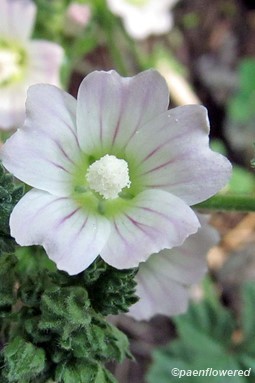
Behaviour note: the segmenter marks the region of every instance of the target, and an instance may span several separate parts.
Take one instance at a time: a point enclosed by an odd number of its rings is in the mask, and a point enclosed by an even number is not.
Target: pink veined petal
[[[138,302],[131,306],[127,314],[137,320],[148,320],[155,315],[159,314],[171,316],[183,313],[187,310],[188,302],[188,295],[187,288],[168,279],[163,275],[155,274],[147,267],[139,277],[136,293],[140,298]]]
[[[27,81],[30,85],[43,82],[54,85],[59,86],[60,84],[60,68],[64,58],[64,50],[60,45],[46,41],[32,40],[27,45],[27,50],[29,55],[27,73]]]
[[[149,70],[130,78],[123,78],[114,71],[106,72],[94,72],[90,74],[83,80],[78,93],[77,116],[77,123],[78,135],[81,146],[86,153],[93,153],[94,149],[104,152],[110,152],[113,147],[119,148],[124,147],[135,133],[138,128],[155,116],[166,110],[168,106],[168,89],[165,81],[157,71]]]
[[[11,235],[16,239],[17,243],[23,246],[32,245],[42,245],[45,249],[50,259],[54,261],[59,269],[67,272],[71,275],[77,274],[87,268],[94,260],[100,252],[108,238],[110,231],[110,224],[104,217],[97,215],[93,215],[80,208],[71,200],[65,197],[55,197],[46,192],[31,189],[19,202],[15,207],[11,215],[10,220]]]
[[[148,190],[139,194],[132,202],[129,208],[124,212],[116,217],[112,220],[112,230],[108,241],[101,253],[101,257],[108,263],[114,267],[121,269],[136,267],[141,261],[145,261],[150,255],[163,249],[181,245],[187,236],[196,232],[200,225],[195,214],[183,201],[169,193],[159,190]]]
[[[69,194],[71,190],[70,176],[76,160],[79,155],[79,145],[77,140],[75,120],[76,104],[76,100],[68,94],[54,86],[41,84],[30,87],[26,104],[27,110],[27,116],[24,127],[11,136],[2,148],[0,156],[5,167],[18,178],[32,186],[60,196]]]
[[[209,226],[207,222],[207,217],[199,216],[201,227],[197,232],[186,239],[182,246],[174,248],[170,250],[165,249],[156,254],[153,254],[146,262],[141,264],[138,272],[136,276],[137,287],[136,292],[140,300],[131,307],[128,314],[138,320],[147,320],[156,314],[175,315],[185,311],[187,307],[189,294],[188,289],[189,285],[198,282],[204,275],[207,269],[206,256],[210,248],[218,243],[219,236],[216,230]]]
[[[1,0],[0,5],[0,34],[2,38],[10,38],[14,40],[21,40],[26,41],[31,35],[35,20],[36,14],[36,6],[32,1],[28,0]]]
[[[210,197],[220,190],[227,182],[231,174],[231,164],[226,158],[210,149],[208,136],[209,128],[209,123],[206,108],[196,105],[190,105],[175,108],[164,113],[152,120],[140,129],[136,135],[129,143],[126,149],[129,158],[133,157],[138,165],[137,175],[139,179],[145,187],[165,190],[179,197],[190,205],[200,202]]]
[[[207,261],[206,257],[209,250],[219,242],[220,238],[219,233],[213,227],[208,224],[209,216],[204,216],[200,214],[198,216],[201,226],[197,232],[186,239],[182,246],[174,248],[170,250],[164,250],[152,257],[152,263],[153,261],[155,266],[157,262],[157,255],[162,255],[162,260],[164,257],[168,265],[167,269],[169,278],[170,278],[175,282],[185,285],[190,285],[199,281],[205,274],[207,270]]]

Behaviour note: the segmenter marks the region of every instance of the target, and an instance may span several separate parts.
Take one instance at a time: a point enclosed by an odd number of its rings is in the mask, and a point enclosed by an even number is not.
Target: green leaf
[[[89,360],[84,362],[72,363],[72,362],[62,365],[58,365],[56,372],[55,379],[57,383],[83,383],[87,382],[96,383],[117,383],[115,379],[99,364],[95,363],[91,363]]]
[[[242,88],[243,92],[247,92],[248,94],[254,92],[255,88],[255,59],[253,58],[245,58],[247,59],[243,59],[241,63],[239,68],[240,78],[241,90]]]
[[[254,174],[239,166],[235,165],[234,164],[232,172],[232,176],[228,185],[229,192],[232,193],[243,194],[241,195],[250,194],[254,194],[255,197],[255,181]]]
[[[255,357],[253,356],[251,356],[246,353],[241,354],[239,356],[239,360],[241,364],[242,364],[244,369],[248,369],[251,368],[251,376],[255,376]]]
[[[204,335],[197,337],[199,331],[192,335],[192,342],[194,347],[187,347],[180,341],[173,342],[168,346],[154,353],[154,362],[148,374],[148,383],[172,383],[182,380],[178,377],[174,377],[171,373],[172,369],[178,369],[184,371],[188,374],[192,375],[191,371],[198,370],[202,370],[206,371],[209,368],[217,370],[237,370],[241,368],[234,355],[227,353],[225,349],[218,343],[211,340],[209,341]],[[185,383],[198,383],[199,378],[209,383],[217,383],[220,381],[213,376],[200,377],[194,376],[183,376],[182,379]],[[243,377],[235,376],[224,377],[224,382],[244,383],[245,379]]]
[[[231,316],[231,314],[219,304],[216,305],[206,301],[201,304],[197,305],[191,305],[189,310],[186,315],[179,316],[174,319],[178,331],[185,340],[187,337],[186,331],[190,332],[190,325],[194,330],[197,330],[210,337],[224,344],[228,345],[230,341],[231,335],[235,327],[235,322]],[[229,323],[227,327],[225,327],[225,323]]]
[[[0,312],[0,316],[4,315],[4,313],[10,311],[13,305],[16,301],[15,293],[14,289],[15,283],[15,277],[14,268],[17,262],[17,260],[13,255],[5,254],[0,257]]]
[[[212,296],[211,286],[206,285],[209,290],[208,299],[199,304],[195,304],[191,305],[187,313],[173,319],[176,325],[178,338],[176,340],[164,347],[155,351],[153,355],[154,361],[148,373],[148,383],[171,383],[180,381],[180,377],[175,377],[171,374],[171,370],[175,368],[185,371],[187,375],[182,377],[182,381],[186,383],[197,383],[200,377],[192,375],[192,371],[197,370],[205,371],[209,368],[216,370],[239,370],[247,367],[247,363],[245,364],[238,353],[240,349],[232,341],[232,336],[233,332],[236,328],[236,322],[230,312],[216,299],[217,295]],[[237,375],[235,376],[224,376],[224,380],[213,376],[201,377],[201,382],[204,378],[209,383],[227,382],[232,383],[246,383],[246,377]]]
[[[244,286],[242,293],[242,300],[243,306],[241,314],[241,319],[242,327],[244,334],[245,342],[252,342],[254,345],[254,352],[255,350],[255,334],[254,329],[255,307],[255,286],[254,282],[247,282]]]
[[[255,167],[255,156],[251,161],[251,165],[254,169]],[[255,143],[253,144],[254,146],[255,149]]]
[[[112,309],[116,306],[120,309],[120,302],[130,302],[135,285],[133,281],[135,274],[134,270],[126,271],[116,271],[104,263],[100,258],[87,270],[75,276],[71,276],[49,265],[45,253],[41,248],[35,246],[16,249],[17,257],[4,253],[0,258],[0,306],[1,312],[2,338],[6,343],[0,356],[0,383],[43,383],[51,381],[63,383],[67,382],[116,383],[114,377],[104,368],[103,364],[112,360],[122,361],[126,357],[130,357],[127,337],[107,321],[94,301],[92,306],[91,296],[96,297],[106,283]],[[122,290],[115,293],[114,289],[117,285]],[[120,294],[127,293],[126,301]],[[103,310],[107,306],[102,303]],[[103,296],[107,301],[107,294]],[[23,347],[24,354],[20,352]]]
[[[240,64],[239,69],[239,88],[234,96],[229,100],[228,109],[228,114],[230,118],[234,121],[241,123],[246,123],[252,118],[254,118],[255,114],[254,106],[255,100],[255,61],[252,57],[252,59],[243,59]]]
[[[134,278],[137,272],[137,269],[123,270],[117,270],[110,266],[108,266],[106,270],[100,276],[97,281],[97,287],[95,290],[94,286],[88,288],[89,295],[93,306],[95,310],[100,312],[104,315],[112,314],[115,315],[122,312],[127,312],[129,307],[136,302],[139,298],[135,295],[136,287],[136,283]]]
[[[45,367],[45,353],[43,349],[36,347],[31,343],[26,341],[20,337],[17,337],[10,341],[3,351],[5,363],[4,369],[4,373],[10,383],[15,382],[19,383],[25,381],[23,382],[28,382],[33,379],[43,371]]]
[[[132,356],[130,352],[129,351],[129,342],[127,337],[124,333],[119,330],[114,326],[111,326],[111,330],[113,339],[114,339],[115,357],[118,362],[122,362],[126,357],[132,358]]]

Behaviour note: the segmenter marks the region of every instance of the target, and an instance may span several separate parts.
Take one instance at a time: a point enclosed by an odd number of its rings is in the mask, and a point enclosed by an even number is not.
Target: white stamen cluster
[[[126,187],[130,187],[129,171],[127,162],[123,159],[119,159],[113,155],[106,155],[101,158],[89,166],[86,176],[90,189],[91,189],[99,193],[103,198],[108,199],[113,199],[117,198],[122,189]]]

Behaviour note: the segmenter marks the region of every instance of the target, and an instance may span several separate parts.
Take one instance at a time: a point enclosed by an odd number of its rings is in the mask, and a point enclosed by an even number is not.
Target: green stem
[[[147,69],[151,66],[147,64],[149,60],[146,54],[140,51],[139,50],[138,43],[132,38],[129,35],[126,31],[122,23],[121,25],[120,23],[119,28],[127,43],[132,57],[139,71],[142,71]]]
[[[114,36],[114,31],[112,27],[110,27],[104,31],[107,39],[107,43],[112,59],[117,70],[121,75],[126,76],[128,75],[128,72],[122,56],[121,51],[118,46],[117,48],[116,42]]]
[[[247,212],[251,212],[255,211],[255,198],[251,196],[231,195],[217,195],[201,203],[191,206],[196,209],[201,209],[221,211],[230,211]]]
[[[99,11],[98,16],[98,20],[105,34],[106,42],[112,59],[115,67],[120,74],[124,76],[128,76],[128,72],[119,44],[117,43],[118,39],[118,31],[116,25],[116,19],[114,15],[108,10],[105,0],[95,0],[95,3]]]

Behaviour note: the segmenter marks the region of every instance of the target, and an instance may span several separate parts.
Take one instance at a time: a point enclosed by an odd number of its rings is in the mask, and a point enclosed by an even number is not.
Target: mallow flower
[[[147,320],[155,315],[160,314],[171,316],[180,314],[186,311],[190,295],[190,286],[199,282],[207,270],[207,264],[206,257],[209,250],[219,242],[219,235],[216,229],[208,224],[209,216],[198,215],[201,226],[196,233],[188,237],[181,246],[170,249],[165,249],[156,254],[151,255],[147,261],[140,264],[136,279],[137,284],[136,291],[137,295],[140,299],[129,310],[128,315],[138,320]]]
[[[169,10],[174,6],[178,0],[107,0],[108,8],[115,14],[119,16],[123,19],[124,26],[130,36],[136,39],[144,39],[153,34],[159,35],[167,32],[173,27],[173,17]]]
[[[169,95],[165,80],[157,71],[148,70],[133,77],[123,78],[113,70],[108,72],[96,71],[85,77],[80,86],[77,99],[52,85],[38,84],[29,88],[26,104],[27,116],[23,127],[13,134],[2,147],[0,156],[5,167],[18,178],[33,188],[18,202],[10,217],[11,234],[20,245],[42,245],[60,270],[64,270],[71,275],[84,271],[99,254],[105,262],[119,269],[136,267],[154,253],[181,245],[186,238],[197,231],[200,225],[196,215],[190,207],[210,197],[225,185],[231,173],[231,165],[225,157],[212,151],[208,145],[209,126],[206,108],[197,105],[183,106],[168,111]]]
[[[42,40],[31,40],[31,35],[36,15],[36,8],[34,2],[27,0],[0,0],[0,129],[10,129],[24,123],[25,113],[25,103],[27,90],[30,85],[40,82],[47,82],[55,85],[59,85],[59,71],[63,58],[63,49],[57,44]]]

